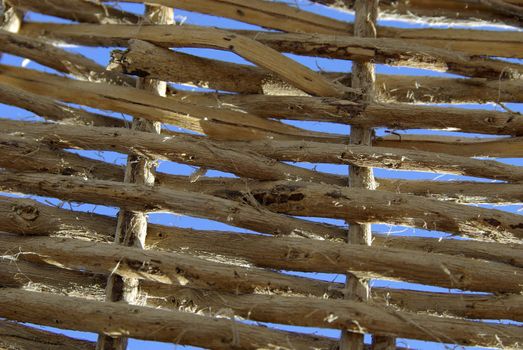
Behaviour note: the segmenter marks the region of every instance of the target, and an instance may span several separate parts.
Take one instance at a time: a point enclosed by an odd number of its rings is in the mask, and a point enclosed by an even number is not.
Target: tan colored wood
[[[105,180],[120,181],[124,178],[124,169],[115,165],[100,161],[89,159],[67,152],[63,152],[53,149],[41,142],[32,141],[28,138],[0,134],[0,165],[7,168],[22,171],[33,171],[67,175],[74,175]],[[523,184],[515,184],[483,182],[408,180],[379,178],[378,183],[378,189],[396,193],[412,194],[451,202],[485,204],[483,203],[505,204],[522,203]],[[247,188],[264,191],[256,181],[244,179],[224,178],[200,178],[192,183],[189,177],[157,173],[156,181],[161,185],[174,189],[217,194],[223,189],[234,190],[243,190]],[[343,182],[341,177],[339,183]]]
[[[78,350],[94,350],[94,344],[88,341],[76,339],[24,325],[14,322],[0,320],[0,348],[10,350],[69,350],[73,349]]]
[[[25,237],[2,234],[0,238],[6,253],[11,252],[17,259],[40,263],[45,262],[56,266],[96,273],[109,275],[116,274],[126,278],[134,278],[162,283],[243,293],[264,292],[277,294],[294,293],[304,295],[316,295],[329,294],[330,283],[318,280],[281,274],[272,270],[258,268],[247,265],[231,264],[227,260],[211,259],[206,259],[190,254],[138,249],[114,244],[98,243],[66,238],[32,237]]]
[[[381,306],[391,306],[398,307],[405,311],[409,311],[427,313],[427,304],[431,305],[429,312],[447,316],[452,315],[474,319],[510,319],[522,321],[523,317],[521,305],[523,299],[520,295],[510,294],[497,296],[491,295],[437,293],[384,288],[373,288],[373,304]],[[96,275],[70,270],[61,269],[53,266],[27,262],[18,260],[15,265],[8,261],[0,262],[0,275],[5,286],[33,291],[42,291],[97,300],[103,300],[103,285],[106,279],[100,275]],[[161,307],[169,309],[178,309],[188,312],[196,310],[211,315],[215,313],[220,313],[225,309],[231,309],[236,315],[256,319],[257,313],[249,314],[250,310],[241,307],[244,301],[264,309],[280,296],[272,296],[268,301],[264,296],[256,295],[242,295],[170,285],[160,284],[143,280],[142,287],[142,297],[149,307]],[[284,324],[287,311],[267,313],[265,317],[281,320]],[[333,290],[337,289],[341,286],[332,282],[331,286]],[[240,297],[241,303],[234,303],[236,297]],[[299,306],[293,306],[291,310],[297,310]],[[316,297],[325,298],[325,296],[317,295]]]
[[[137,338],[172,342],[174,338],[179,344],[184,344],[209,347],[215,349],[230,349],[232,343],[239,349],[260,349],[267,348],[267,343],[286,346],[290,343],[294,349],[330,349],[333,345],[332,340],[314,336],[308,336],[241,324],[234,324],[235,332],[231,332],[232,320],[222,319],[214,319],[183,312],[160,310],[136,306],[130,306],[113,303],[108,305],[95,301],[13,289],[2,289],[0,293],[0,314],[8,318],[24,321],[33,319],[42,324],[51,325],[57,320],[65,328],[72,328],[85,331],[100,331],[113,334],[121,334],[122,330],[130,336]],[[331,302],[328,308],[318,308],[325,301],[302,300],[295,312],[289,314],[289,305],[296,305],[296,298],[281,298],[279,304],[272,302],[272,307],[263,309],[257,304],[248,303],[248,307],[258,314],[269,314],[273,310],[285,310],[288,318],[299,320],[299,324],[312,324],[321,319],[323,324],[328,323],[330,327],[348,327],[358,331],[358,326],[349,319],[359,314],[359,327],[383,334],[397,333],[409,338],[419,338],[468,345],[478,345],[500,347],[502,342],[504,347],[517,348],[517,342],[521,342],[521,333],[518,326],[498,325],[488,325],[454,319],[432,317],[426,322],[421,321],[427,317],[402,313],[353,302],[341,301]],[[270,296],[258,296],[268,301],[274,298]],[[74,315],[64,310],[75,309]],[[412,324],[424,325],[413,328]]]
[[[437,153],[377,147],[294,141],[252,142],[246,143],[228,142],[224,143],[208,141],[202,137],[178,133],[160,137],[136,131],[130,131],[114,128],[79,126],[74,127],[52,124],[30,123],[6,120],[0,120],[3,133],[22,131],[34,138],[46,135],[45,143],[51,142],[62,147],[70,147],[82,149],[111,150],[126,153],[140,153],[154,155],[163,159],[220,170],[251,178],[263,180],[281,180],[286,179],[322,181],[326,183],[341,184],[340,176],[306,169],[274,161],[303,161],[319,163],[349,164],[399,170],[413,170],[464,175],[514,182],[522,182],[523,172],[520,167],[509,165],[493,160],[482,160]]]
[[[380,13],[382,17],[386,18],[410,21],[421,21],[442,24],[459,23],[471,25],[494,24],[500,25],[521,26],[521,21],[514,15],[508,15],[494,11],[487,5],[490,1],[479,3],[471,4],[472,1],[450,0],[437,0],[433,1],[417,0],[385,0],[380,3]],[[311,0],[312,2],[334,7],[347,11],[351,11],[354,4],[354,0],[341,2],[336,0]],[[510,0],[506,3],[521,6],[523,3],[521,0]]]
[[[20,122],[6,119],[1,121],[0,133],[21,132],[30,139],[40,138],[45,135],[45,142],[61,147],[83,149],[110,150],[130,154],[143,154],[195,166],[200,166],[233,173],[246,178],[256,178],[262,180],[292,180],[319,181],[327,183],[341,183],[342,177],[332,174],[319,172],[278,162],[272,159],[249,151],[245,151],[232,148],[227,144],[210,141],[202,137],[183,133],[174,133],[164,136],[160,136],[138,131],[119,128],[104,128],[80,126],[72,127],[67,125]]]
[[[221,221],[227,224],[270,234],[295,235],[310,237],[339,238],[338,233],[332,233],[332,227],[279,215],[265,209],[293,215],[343,218],[358,223],[386,223],[446,232],[478,239],[511,242],[518,242],[523,235],[520,215],[494,210],[442,202],[414,196],[397,194],[383,191],[378,192],[299,182],[290,185],[286,182],[279,184],[270,183],[262,193],[269,196],[256,198],[265,208],[237,202],[238,198],[256,196],[256,191],[223,191],[227,198],[236,198],[235,201],[198,193],[127,184],[110,181],[90,180],[72,177],[44,174],[37,175],[28,173],[6,173],[0,175],[0,188],[5,191],[31,193],[68,200],[123,207],[131,210],[164,211]]]
[[[345,99],[304,96],[267,96],[283,94],[301,94],[284,82],[280,81],[263,69],[257,67],[236,64],[174,52],[143,41],[132,40],[129,45],[130,49],[124,52],[120,51],[113,55],[114,68],[124,73],[144,76],[203,87],[255,95],[244,96],[231,94],[208,94],[180,92],[171,97],[181,102],[188,102],[218,108],[234,108],[263,117],[272,118],[334,122],[366,127],[388,127],[394,129],[419,129],[428,128],[469,132],[519,135],[523,133],[523,117],[515,113],[509,113],[476,109],[449,108],[378,103],[371,103],[366,109],[365,115],[361,114],[362,104]],[[155,57],[154,63],[149,57]]]
[[[87,125],[113,127],[123,127],[126,123],[122,120],[99,114],[90,112],[61,103],[47,97],[30,93],[24,90],[13,87],[8,85],[0,84],[0,102],[28,110],[45,119],[68,125]]]
[[[377,99],[384,101],[439,103],[471,103],[498,102],[513,102],[517,103],[523,101],[523,80],[487,80],[479,78],[475,79],[454,79],[435,77],[390,75],[377,75]],[[27,22],[22,29],[22,33],[32,36],[57,39],[72,43],[86,45],[103,45],[124,47],[128,45],[128,40],[109,39],[97,37],[93,38],[76,33],[77,27],[73,26],[50,23],[41,23]],[[446,35],[446,30],[442,30],[442,36]],[[437,36],[431,33],[426,36]],[[340,74],[336,74],[339,79]]]
[[[0,83],[22,89],[32,93],[79,104],[84,104],[94,108],[106,109],[123,113],[131,114],[135,117],[172,124],[197,132],[206,134],[215,139],[226,139],[243,140],[258,139],[307,139],[327,141],[344,139],[338,135],[309,131],[272,120],[230,109],[211,108],[182,101],[178,101],[128,87],[74,80],[28,69],[0,65]]]
[[[256,40],[280,52],[288,52],[301,55],[353,60],[358,61],[372,60],[376,63],[422,69],[428,69],[466,76],[497,80],[502,79],[519,79],[523,72],[523,68],[520,64],[470,55],[460,52],[447,50],[440,48],[411,43],[407,43],[400,39],[388,38],[364,38],[323,34],[256,32],[254,36]]]
[[[374,102],[375,90],[375,69],[374,62],[370,60],[359,60],[352,63],[351,87],[362,91],[362,107],[357,116],[365,118],[367,105]],[[355,14],[353,35],[357,38],[375,38],[378,12],[378,0],[355,0]],[[349,300],[366,302],[371,299],[369,279],[365,277],[348,271],[345,278],[344,299]],[[376,186],[373,169],[368,167],[350,164],[348,168],[348,187],[352,189],[358,189],[375,190]],[[349,226],[346,240],[347,244],[362,247],[370,247],[372,243],[372,223],[362,223],[351,221],[350,218],[346,221]],[[349,145],[353,145],[371,147],[374,131],[370,126],[354,126],[350,127],[350,136]],[[364,350],[364,335],[359,332],[355,333],[343,328],[340,335],[340,350]]]
[[[144,249],[147,232],[147,213],[138,211],[129,211],[121,209],[118,215],[117,224],[114,237],[114,242],[122,245]],[[114,274],[110,274],[106,287],[106,302],[123,302],[133,305],[139,303],[139,278],[127,278]],[[157,160],[151,157],[136,155],[128,155],[124,178],[124,182],[150,186],[154,186]],[[172,8],[146,5],[144,13],[143,20],[149,23],[160,24],[174,24],[174,12]],[[126,350],[128,345],[128,339],[124,337],[113,337],[103,334],[99,334],[96,346],[97,350]],[[136,82],[136,88],[164,97],[167,91],[167,82],[145,78],[139,78]],[[139,118],[133,118],[130,129],[158,134],[162,131],[160,122]]]
[[[114,8],[110,6],[102,5],[92,1],[72,0],[6,0],[12,5],[24,10],[37,12],[52,16],[60,17],[75,21],[91,23],[139,23],[139,17],[131,13]]]
[[[134,80],[124,75],[109,71],[90,59],[80,54],[72,53],[39,40],[32,38],[4,31],[0,31],[0,43],[3,52],[26,58],[64,73],[72,75],[80,79],[90,81],[101,81],[109,83],[125,85],[131,85]]]
[[[218,319],[170,310],[157,310],[150,308],[113,303],[105,303],[44,293],[23,291],[12,289],[1,289],[0,294],[0,314],[5,317],[22,321],[31,321],[39,324],[53,326],[59,325],[64,328],[92,332],[98,332],[110,335],[125,335],[135,338],[211,348],[227,350],[232,348],[253,350],[267,348],[272,345],[286,347],[290,344],[297,350],[306,350],[313,348],[329,350],[333,344],[332,340],[316,336],[304,335],[261,327],[247,325],[226,319]],[[74,313],[68,312],[75,309]]]
[[[484,160],[445,154],[394,148],[361,146],[357,145],[345,145],[337,143],[325,143],[298,141],[253,141],[249,142],[227,142],[227,144],[238,146],[280,161],[286,161],[320,163],[347,164],[396,170],[409,170],[464,175],[476,177],[503,180],[510,182],[521,182],[523,178],[523,168],[509,165],[493,160]]]
[[[112,234],[116,226],[116,221],[108,217],[102,215],[79,213],[45,205],[26,199],[16,199],[8,197],[0,197],[0,227],[3,231],[26,235],[48,235],[62,237],[71,237],[106,242],[112,241]],[[477,259],[495,261],[518,267],[523,267],[523,256],[519,244],[499,243],[468,240],[443,239],[416,237],[405,237],[373,233],[373,245],[377,247],[384,247],[457,256],[462,256]],[[187,245],[201,251],[206,250],[210,253],[224,254],[205,243],[220,240],[225,243],[230,237],[231,241],[243,236],[237,233],[208,231],[202,231],[155,225],[150,225],[145,246],[149,249],[178,250]],[[274,248],[286,250],[286,241],[272,240],[268,239],[269,245],[281,244],[284,248]],[[343,231],[342,227],[332,227],[330,231],[339,233],[340,238],[336,241],[340,242]],[[242,247],[235,253],[229,250],[229,254],[242,258]],[[314,266],[310,266],[306,269],[313,270]],[[291,245],[294,240],[287,240]],[[325,256],[337,254],[332,252]],[[333,262],[329,262],[326,266],[330,266]],[[318,242],[309,242],[313,245]]]

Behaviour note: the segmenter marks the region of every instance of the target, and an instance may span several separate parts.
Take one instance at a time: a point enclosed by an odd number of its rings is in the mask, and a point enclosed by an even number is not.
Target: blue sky
[[[167,214],[150,214],[150,222],[200,229],[218,229],[240,231],[240,229],[207,220]],[[178,10],[174,12],[177,22],[229,28],[258,29],[258,27],[230,20]],[[328,71],[350,71],[352,62],[348,61],[289,55],[312,69]],[[376,169],[375,173],[377,177],[390,177],[412,179],[436,179],[446,181],[467,178],[453,175],[436,176],[437,174]],[[374,230],[399,235],[420,235],[434,237],[446,237],[446,233],[426,231],[418,229],[396,227],[385,225],[374,225]],[[352,21],[353,15],[300,1],[286,1],[293,4],[298,4],[300,8],[347,21]],[[349,128],[345,125],[315,122],[300,122],[292,121],[293,125],[320,131],[340,133],[349,133]],[[231,53],[221,51],[200,49],[185,49],[181,51],[228,61],[250,64],[241,58]],[[71,47],[67,50],[81,53],[105,66],[108,62],[110,49],[98,48]],[[448,74],[430,71],[377,65],[377,73],[421,75],[452,76]],[[197,349],[193,347],[185,347],[165,344],[131,340],[129,350],[150,349],[158,350],[178,348]],[[1,117],[27,120],[40,120],[26,111],[0,104]],[[78,152],[83,155],[125,165],[125,155],[108,152]],[[399,339],[397,345],[428,349],[464,348],[454,346]],[[161,161],[159,171],[177,174],[190,174],[194,169],[188,166]],[[373,281],[373,285],[449,292],[444,289],[404,283],[379,281]],[[317,334],[334,337],[338,337],[339,331],[277,325],[277,328]],[[320,164],[300,164],[305,167],[315,167],[320,171],[347,174],[347,166]],[[21,58],[5,55],[1,62],[19,66],[26,63],[28,68],[52,71],[33,62],[24,62]],[[74,209],[93,211],[108,215],[115,215],[118,209],[100,206],[82,205]],[[327,280],[344,281],[344,276],[320,274],[299,274]],[[37,21],[68,22],[63,20],[31,13],[28,19]],[[143,13],[143,6],[139,4],[119,4],[123,9],[137,13]],[[86,333],[65,331],[65,334],[85,339],[96,340],[96,335]],[[420,26],[400,22],[382,21],[381,24],[409,27]],[[464,105],[463,108],[477,108],[500,109],[497,105]],[[495,207],[512,212],[520,212],[521,205]],[[501,161],[516,165],[523,165],[522,159],[502,159]],[[522,104],[506,104],[511,110],[523,112]],[[432,134],[473,136],[470,134],[431,131]],[[230,175],[211,170],[206,176],[228,176]],[[340,220],[322,220],[341,225],[345,224]],[[428,132],[419,130],[403,131],[413,133]],[[384,129],[378,129],[377,134],[384,134]],[[487,28],[495,31],[500,28]],[[58,204],[57,200],[47,199]],[[485,135],[473,135],[481,138]]]

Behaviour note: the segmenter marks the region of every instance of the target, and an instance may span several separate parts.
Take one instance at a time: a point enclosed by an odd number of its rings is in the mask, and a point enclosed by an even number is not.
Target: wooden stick
[[[205,167],[233,173],[245,178],[256,178],[262,180],[280,180],[287,179],[308,181],[313,180],[329,183],[341,183],[341,177],[337,175],[322,173],[278,162],[252,152],[239,151],[227,145],[210,141],[205,138],[184,133],[173,133],[167,136],[159,136],[148,133],[117,128],[97,128],[81,126],[74,127],[56,124],[30,123],[7,120],[2,120],[0,133],[20,132],[23,130],[29,139],[34,139],[45,135],[45,141],[60,147],[84,149],[110,150],[130,154],[143,154],[186,164]]]
[[[257,40],[249,39],[243,35],[233,34],[227,31],[211,30],[196,26],[142,26],[138,28],[126,25],[111,25],[79,24],[57,27],[66,29],[67,37],[76,37],[77,42],[85,45],[84,37],[89,37],[88,42],[95,40],[97,45],[120,46],[130,39],[137,39],[154,42],[159,45],[170,47],[204,47],[232,51],[278,75],[284,80],[304,91],[317,96],[340,96],[357,91],[346,88],[345,90],[323,79],[311,71],[305,70],[289,59],[283,59],[277,51],[333,58],[364,60],[373,60],[377,63],[438,70],[466,76],[493,79],[518,79],[523,70],[521,65],[504,61],[469,56],[465,54],[426,46],[414,46],[395,39],[374,39],[322,34],[276,33],[258,33],[254,36]],[[309,88],[304,82],[317,84],[317,88]],[[275,64],[267,65],[269,59]],[[280,65],[288,68],[282,71]]]
[[[446,24],[460,22],[464,24],[474,25],[491,24],[517,26],[521,26],[521,21],[514,14],[508,15],[494,11],[483,3],[470,4],[468,1],[442,0],[427,2],[420,0],[409,1],[405,0],[393,1],[387,0],[380,3],[380,13],[382,17],[392,19],[411,21],[424,21],[430,23],[435,23]],[[346,11],[351,11],[355,1],[340,2],[336,0],[311,0],[312,2],[334,7]],[[508,4],[523,5],[522,0],[509,0]]]
[[[373,288],[373,304],[383,307],[394,305],[406,311],[427,313],[427,305],[431,306],[429,311],[442,315],[453,315],[459,317],[467,317],[473,319],[512,319],[516,321],[523,319],[521,304],[523,300],[522,296],[512,294],[496,296],[490,295],[437,293],[385,288]],[[20,288],[26,290],[51,292],[58,294],[73,296],[80,295],[85,298],[103,301],[105,277],[77,271],[61,269],[53,266],[27,262],[19,260],[15,263],[7,261],[0,261],[0,276],[5,287]],[[161,284],[147,281],[143,281],[141,298],[149,307],[160,307],[191,312],[197,311],[212,315],[226,308],[232,309],[236,315],[256,319],[257,314],[249,315],[248,311],[243,311],[241,306],[237,306],[227,301],[231,298],[237,298],[237,294]],[[263,309],[264,298],[253,295],[240,295],[241,300],[250,301],[252,305],[258,305]],[[286,311],[268,313],[265,317],[284,320]],[[333,290],[340,288],[339,284],[331,283]],[[326,297],[318,294],[321,300]],[[278,296],[271,296],[272,299],[278,299]],[[266,305],[273,304],[271,299]],[[291,308],[296,311],[297,306]]]
[[[399,170],[404,169],[420,171],[464,175],[482,178],[488,178],[520,183],[523,179],[523,168],[509,165],[493,160],[482,160],[440,153],[406,150],[396,148],[374,147],[328,143],[293,141],[275,141],[271,142],[261,141],[253,141],[248,143],[242,142],[229,142],[230,145],[241,146],[252,151],[272,158],[281,161],[344,164]]]
[[[268,28],[278,29],[287,32],[318,33],[342,35],[350,35],[353,31],[352,23],[340,21],[281,3],[276,4],[258,0],[252,1],[246,4],[237,0],[218,1],[202,0],[194,1],[182,0],[153,0],[153,2],[168,4],[175,7],[234,19]],[[387,38],[399,38],[416,45],[424,45],[459,51],[472,55],[521,58],[523,34],[506,31],[501,35],[494,31],[447,28],[443,29],[427,28],[408,29],[391,27],[377,26],[378,37]],[[135,2],[143,2],[143,0],[131,0]],[[49,11],[47,8],[40,11]],[[32,10],[39,10],[39,7]]]
[[[66,210],[41,204],[28,199],[16,199],[8,197],[0,197],[0,227],[2,231],[26,235],[49,235],[63,237],[71,237],[106,242],[112,241],[112,233],[116,227],[116,221],[106,216],[88,213],[73,212]],[[467,240],[440,239],[417,237],[398,237],[381,233],[374,233],[373,246],[393,248],[422,252],[462,256],[477,259],[494,261],[523,268],[523,258],[521,254],[521,247],[517,244],[504,244]],[[146,245],[149,249],[179,250],[186,245],[198,250],[207,250],[211,253],[221,254],[225,252],[213,251],[214,247],[202,243],[215,241],[226,242],[230,238],[232,242],[243,235],[236,233],[217,231],[202,231],[155,225],[150,225]],[[282,250],[286,249],[286,242],[277,240],[268,240],[269,245],[282,244]],[[245,258],[240,255],[241,247],[234,256]],[[201,242],[194,242],[195,237],[201,238]],[[338,230],[341,236],[343,228],[332,228]],[[325,246],[335,249],[338,245]],[[56,218],[50,221],[46,218]],[[229,255],[234,253],[229,250]],[[332,252],[328,256],[336,253]]]
[[[509,242],[518,242],[523,235],[520,215],[500,211],[442,202],[409,195],[403,195],[382,191],[378,192],[299,182],[290,185],[285,182],[279,184],[266,184],[269,195],[265,197],[259,196],[257,200],[270,209],[293,215],[344,218],[356,223],[387,223],[433,230],[437,230],[479,239]],[[25,173],[5,173],[0,176],[0,188],[5,191],[31,193],[71,200],[106,205],[123,207],[132,210],[165,211],[216,220],[232,225],[270,234],[295,235],[310,237],[339,238],[339,231],[317,224],[272,213],[264,208],[203,194],[126,184],[110,181],[90,180],[73,177],[43,174],[37,175]],[[223,191],[225,196],[239,199],[250,198],[258,193],[246,189],[245,193],[238,191]],[[137,198],[134,191],[138,191],[143,195]]]
[[[104,180],[121,181],[124,177],[124,169],[115,165],[100,161],[90,159],[74,154],[53,149],[43,143],[34,141],[30,139],[0,134],[0,165],[6,168],[21,171],[33,171],[67,175],[73,175]],[[378,189],[396,193],[412,194],[452,202],[481,204],[485,203],[506,204],[521,203],[521,194],[523,190],[523,185],[518,184],[452,181],[399,180],[380,178],[378,182]],[[163,173],[157,173],[157,183],[168,188],[213,194],[219,194],[222,189],[237,190],[254,189],[263,192],[263,187],[253,180],[228,178],[200,178],[196,181],[191,181],[189,177],[172,175]]]
[[[38,0],[6,0],[11,4],[23,10],[37,12],[52,16],[64,18],[75,21],[91,23],[130,23],[134,24],[140,21],[140,17],[131,13],[114,8],[110,6],[98,4],[94,2],[78,0],[46,0],[45,2]]]
[[[261,327],[245,325],[231,320],[205,317],[183,312],[162,310],[116,303],[103,303],[79,298],[67,297],[43,293],[23,291],[8,288],[0,290],[0,315],[6,318],[52,326],[59,324],[62,328],[116,335],[123,335],[134,338],[210,348],[227,350],[232,348],[252,350],[270,346],[288,347],[290,343],[293,348],[298,350],[319,349],[329,349],[334,345],[332,340],[316,336],[304,335]],[[74,313],[68,312],[75,309]]]
[[[46,119],[69,125],[87,125],[113,127],[124,127],[125,123],[123,120],[95,113],[90,112],[61,103],[47,97],[30,93],[24,90],[13,87],[8,85],[0,84],[0,102],[28,110]]]
[[[117,274],[123,277],[149,280],[161,283],[192,286],[199,288],[215,289],[226,291],[236,291],[240,293],[252,293],[256,291],[265,291],[269,293],[282,293],[291,292],[304,295],[314,294],[315,295],[330,294],[328,282],[281,274],[277,272],[253,267],[238,266],[230,263],[221,263],[197,257],[184,253],[175,253],[141,249],[113,244],[96,243],[74,239],[41,237],[24,237],[5,234],[0,236],[0,240],[3,244],[4,255],[12,255],[19,259],[35,262],[47,262],[52,265],[87,271],[92,273]]]
[[[375,71],[374,64],[371,60],[363,61],[353,62],[351,80],[351,87],[362,91],[362,111],[357,115],[366,118],[366,106],[374,101],[374,93]],[[375,24],[377,24],[378,8],[378,0],[355,0],[355,15],[353,35],[359,38],[376,38]],[[349,300],[366,302],[371,298],[369,280],[362,276],[350,272],[346,274],[345,287],[343,291],[344,299]],[[377,189],[372,168],[350,164],[348,168],[348,184],[349,188],[372,190]],[[370,223],[356,223],[349,220],[346,222],[349,226],[347,236],[347,244],[370,247],[372,243],[372,227]],[[351,126],[350,131],[350,138],[349,145],[353,145],[371,147],[374,134],[373,129],[367,126]],[[348,330],[342,330],[340,337],[340,350],[364,350],[364,335],[360,333],[355,333]],[[376,345],[375,338],[372,345]]]
[[[263,117],[299,120],[308,120],[332,122],[362,126],[388,127],[394,129],[421,129],[425,128],[438,129],[448,129],[465,132],[507,134],[516,135],[523,134],[523,117],[514,113],[480,110],[375,103],[371,102],[366,108],[365,118],[361,114],[362,104],[344,99],[303,96],[269,96],[260,94],[299,94],[299,91],[293,92],[286,82],[276,80],[268,71],[257,67],[236,64],[194,56],[165,49],[143,41],[131,40],[127,52],[118,51],[113,54],[114,69],[127,74],[142,75],[165,80],[221,90],[258,95],[204,94],[179,92],[172,97],[178,101],[189,102],[217,108],[234,108]],[[156,64],[151,64],[150,57],[155,57]]]
[[[80,350],[95,350],[95,344],[91,342],[72,338],[62,335],[27,326],[14,322],[0,320],[0,347],[12,350],[27,350],[31,349],[38,350],[69,350],[73,349]]]
[[[253,139],[305,139],[329,141],[340,140],[340,135],[308,131],[276,121],[229,109],[207,107],[170,99],[128,87],[74,80],[32,70],[0,65],[0,82],[33,93],[66,101],[130,114],[144,119],[163,122],[172,124],[207,135],[216,139],[248,140]]]
[[[135,81],[124,75],[114,72],[108,71],[98,64],[90,59],[80,54],[72,53],[36,39],[0,30],[0,43],[3,52],[26,58],[64,73],[71,74],[77,78],[89,81],[99,81],[116,84],[126,85],[130,85]]]
[[[294,141],[282,141],[239,143],[233,142],[221,143],[209,141],[201,137],[174,132],[168,136],[160,137],[136,131],[129,131],[118,128],[109,128],[78,126],[72,127],[53,124],[30,123],[6,120],[0,120],[3,133],[23,131],[32,138],[46,136],[45,140],[61,147],[70,147],[82,149],[111,150],[126,153],[138,153],[154,155],[160,158],[234,173],[241,176],[263,180],[272,180],[293,179],[321,181],[333,184],[341,184],[340,176],[322,173],[272,161],[271,159],[286,161],[304,161],[316,163],[350,164],[391,169],[413,170],[464,175],[516,182],[521,182],[523,178],[523,170],[519,167],[491,160],[482,160],[436,153],[377,147]],[[168,142],[176,138],[178,142]],[[244,151],[236,151],[238,146]],[[254,168],[262,172],[252,172]],[[242,162],[249,159],[251,163]]]
[[[333,345],[332,340],[314,336],[299,335],[273,330],[268,328],[234,324],[235,330],[231,331],[232,321],[225,319],[213,319],[182,312],[161,310],[136,306],[129,306],[116,303],[106,304],[94,301],[35,292],[7,289],[0,290],[0,315],[20,321],[31,321],[46,325],[54,325],[58,322],[65,328],[87,331],[100,331],[110,334],[121,334],[123,329],[125,334],[135,338],[171,342],[175,340],[180,344],[203,346],[215,349],[230,349],[233,343],[238,349],[258,349],[268,343],[284,346],[291,346],[295,349],[330,349]],[[329,315],[337,316],[328,326],[333,327],[346,327],[357,331],[359,326],[366,330],[384,334],[397,334],[404,337],[471,345],[499,347],[503,346],[516,347],[521,338],[519,327],[504,325],[490,325],[445,318],[430,318],[428,322],[423,322],[423,316],[379,309],[359,303],[349,305],[347,301],[334,302],[327,308],[319,308],[322,301],[303,299],[295,312],[289,313],[289,302],[296,305],[296,298],[281,298],[281,304],[274,304],[270,309],[286,309],[287,319],[292,318],[301,324],[311,325],[321,318],[324,325]],[[269,313],[270,310],[260,308],[258,304],[248,303],[253,312]],[[355,317],[361,320],[356,326],[349,318]],[[269,301],[270,296],[259,296]],[[65,310],[76,310],[74,315]],[[163,327],[158,328],[159,321]]]
[[[300,55],[315,56],[342,59],[350,59],[358,61],[369,60],[383,64],[441,71],[471,77],[476,77],[496,80],[503,79],[519,79],[523,71],[523,65],[515,64],[504,61],[469,55],[459,52],[454,52],[444,49],[407,43],[400,39],[388,38],[362,38],[324,34],[279,33],[263,32],[256,32],[255,36],[256,40],[280,52],[288,52]],[[249,33],[242,32],[243,36]]]
[[[454,79],[435,77],[391,75],[377,75],[377,99],[384,101],[438,103],[482,103],[490,101],[498,102],[512,102],[517,103],[523,101],[523,82],[519,80],[496,80],[474,79]],[[98,37],[94,39],[75,33],[76,27],[51,23],[44,23],[26,22],[21,30],[23,34],[45,38],[49,37],[76,44],[96,46],[101,43],[105,45],[124,47],[128,45],[128,40],[106,39],[102,39]],[[335,74],[339,78],[344,74]],[[442,30],[443,34],[446,35],[446,30]],[[427,36],[433,36],[430,32]]]
[[[114,242],[122,245],[144,249],[147,232],[147,214],[143,212],[120,210],[114,237]],[[157,160],[146,156],[128,155],[125,173],[124,182],[150,186],[154,186]],[[115,274],[111,274],[108,279],[106,290],[106,301],[113,302],[118,302],[122,301],[132,305],[139,303],[139,278],[125,278]],[[149,23],[160,24],[174,24],[174,12],[172,8],[157,6],[145,5],[144,20]],[[127,337],[113,337],[103,334],[99,334],[96,346],[98,350],[126,350],[128,342]],[[139,78],[136,83],[136,88],[144,90],[165,97],[167,90],[167,84],[161,81],[145,78]],[[133,118],[131,129],[160,135],[161,129],[161,123],[140,118]]]

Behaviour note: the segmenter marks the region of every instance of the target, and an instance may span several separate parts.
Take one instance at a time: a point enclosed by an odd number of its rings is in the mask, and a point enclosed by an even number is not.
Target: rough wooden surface
[[[12,136],[0,133],[0,164],[4,167],[18,171],[43,172],[66,175],[73,175],[106,180],[120,181],[124,176],[124,168],[102,161],[90,159],[73,153],[60,151],[54,148],[53,143],[38,142],[29,137]],[[451,181],[407,180],[378,178],[378,190],[409,194],[437,199],[449,202],[482,204],[487,203],[503,204],[522,203],[523,184],[518,184],[483,182]],[[263,185],[254,180],[227,178],[213,178],[198,177],[196,182],[189,177],[172,175],[159,172],[156,178],[158,184],[172,189],[187,190],[219,195],[221,190],[225,189],[239,191],[247,189],[257,190],[261,197],[269,194],[260,194],[268,191]],[[344,184],[340,177],[339,184]]]
[[[14,322],[0,320],[0,348],[10,350],[69,350],[73,349],[78,350],[95,350],[94,343],[87,341],[76,339],[24,325]]]
[[[54,326],[59,325],[64,328],[103,333],[110,335],[124,335],[135,338],[226,350],[233,348],[254,350],[274,345],[284,347],[291,346],[296,349],[310,350],[312,348],[328,350],[332,347],[333,341],[322,337],[303,335],[266,328],[246,325],[226,319],[216,319],[183,312],[156,310],[149,308],[112,303],[104,303],[77,298],[9,289],[1,289],[0,294],[0,315],[20,321],[32,321],[44,325]],[[68,312],[75,309],[75,313]]]

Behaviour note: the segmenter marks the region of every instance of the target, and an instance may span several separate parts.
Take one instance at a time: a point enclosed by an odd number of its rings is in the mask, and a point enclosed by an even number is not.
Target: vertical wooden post
[[[354,37],[376,37],[376,24],[378,13],[378,6],[379,0],[355,0],[354,5],[355,16],[354,31]],[[363,93],[363,105],[366,106],[374,100],[375,69],[373,62],[359,62],[353,61],[351,84],[353,88],[361,89]],[[370,297],[369,282],[353,274],[348,274],[346,283],[345,298],[350,300],[367,301]],[[349,166],[349,186],[374,190],[376,186],[372,168]],[[347,240],[348,244],[371,245],[372,237],[371,224],[351,224],[349,228]],[[354,333],[346,331],[342,331],[340,343],[340,350],[364,350],[364,334]],[[351,127],[350,144],[370,146],[372,144],[373,128]],[[377,346],[376,341],[385,346],[378,349],[395,349],[395,341],[387,338],[388,343],[384,343],[381,337],[376,337],[373,346]]]
[[[115,242],[123,245],[136,247],[144,249],[147,232],[147,215],[143,212],[121,210],[118,216],[117,226],[115,236]],[[111,275],[108,279],[106,290],[106,301],[113,302],[122,301],[129,304],[139,304],[139,280],[132,278],[123,278],[117,275]],[[146,157],[134,155],[128,155],[124,182],[153,186],[155,181],[155,174],[156,160]],[[173,24],[174,17],[173,8],[153,5],[146,5],[144,17],[144,21],[157,24]],[[127,346],[127,337],[113,337],[101,334],[98,339],[96,350],[125,350]],[[137,81],[137,88],[153,92],[161,96],[165,96],[167,86],[166,82],[140,77]],[[132,129],[140,131],[150,132],[159,134],[161,130],[161,123],[139,118],[133,118]]]

